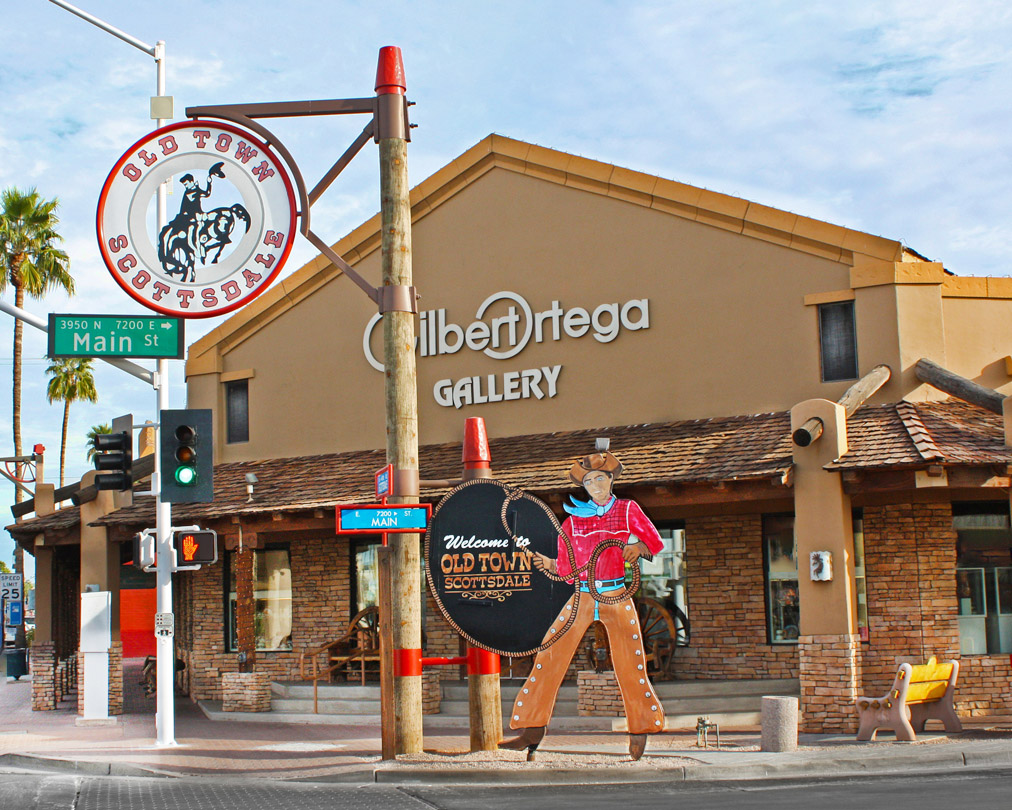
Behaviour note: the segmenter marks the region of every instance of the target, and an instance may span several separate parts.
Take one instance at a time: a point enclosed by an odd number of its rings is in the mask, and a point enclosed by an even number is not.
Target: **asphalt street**
[[[1012,788],[1012,770],[913,777],[901,776],[809,781],[695,784],[673,783],[620,784],[588,786],[480,787],[468,786],[411,786],[268,783],[234,779],[213,780],[182,778],[110,777],[9,773],[0,775],[0,810],[108,810],[197,810],[325,810],[473,810],[477,808],[550,807],[554,810],[656,810],[669,807],[738,810],[748,808],[758,810],[853,810],[856,806],[894,810],[947,810],[967,806],[989,810],[1008,807]]]

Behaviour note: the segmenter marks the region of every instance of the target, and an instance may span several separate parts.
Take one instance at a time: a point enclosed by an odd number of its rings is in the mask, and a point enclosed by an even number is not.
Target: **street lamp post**
[[[171,504],[163,503],[160,495],[161,465],[160,453],[156,453],[152,486],[156,499],[157,574],[156,595],[156,611],[161,614],[172,613]],[[159,746],[174,746],[174,637],[159,634],[156,638],[157,673],[156,722],[156,741]],[[165,115],[171,118],[171,101],[165,104],[165,41],[160,41],[151,46],[92,15],[62,0],[49,0],[55,4],[149,55],[155,59],[157,94],[152,101],[152,117]],[[169,407],[168,359],[158,359],[153,385],[156,391],[156,405],[159,415]],[[157,216],[159,232],[167,223],[166,202],[166,187],[163,182],[157,189]],[[160,447],[160,427],[156,427],[155,448]],[[166,124],[168,118],[156,117],[158,128]]]

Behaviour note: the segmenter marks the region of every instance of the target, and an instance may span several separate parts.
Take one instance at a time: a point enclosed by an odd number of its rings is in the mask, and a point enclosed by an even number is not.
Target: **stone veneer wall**
[[[854,706],[861,682],[860,637],[856,634],[808,635],[799,637],[800,673],[800,731],[856,733],[858,723]]]
[[[55,653],[55,646],[53,642],[40,642],[33,644],[31,650],[32,692],[32,711],[51,711],[57,708],[57,695],[56,672],[57,663]]]
[[[441,710],[441,680],[438,670],[447,668],[445,667],[439,667],[434,669],[431,668],[423,671],[422,678],[422,711],[423,715],[430,715],[439,714]]]
[[[892,685],[898,663],[907,660],[924,663],[930,655],[945,660],[960,657],[955,584],[956,537],[949,503],[900,504],[864,508],[865,563],[869,621],[869,642],[862,644],[862,694],[881,695]],[[960,682],[956,694],[965,693]]]
[[[222,712],[269,712],[271,708],[271,680],[269,676],[260,672],[227,672],[222,675],[221,689],[222,693]]]
[[[783,679],[800,677],[797,645],[774,645],[767,643],[761,515],[728,515],[686,519],[687,602],[691,628],[690,646],[676,650],[674,670],[678,679]]]
[[[580,716],[624,716],[624,706],[616,677],[613,671],[598,672],[591,670],[583,670],[578,673],[577,681],[578,689],[578,712]]]
[[[121,642],[114,642],[109,649],[109,716],[122,715],[124,703],[123,670],[123,646]]]
[[[291,651],[257,651],[256,672],[264,674],[271,680],[296,680],[299,676],[299,657],[306,650],[337,638],[344,632],[351,616],[350,609],[349,544],[345,541],[332,535],[317,537],[300,537],[289,544],[292,573],[293,622]],[[181,632],[177,630],[177,655],[187,663],[185,678],[190,696],[196,700],[218,700],[222,698],[221,677],[224,672],[238,672],[237,654],[226,649],[225,622],[225,565],[221,563],[196,571],[178,575],[176,580],[189,581],[176,591],[190,602]]]
[[[956,702],[957,712],[963,716],[974,716],[1012,713],[1012,656],[1005,654],[998,655],[975,655],[962,657],[956,689]]]

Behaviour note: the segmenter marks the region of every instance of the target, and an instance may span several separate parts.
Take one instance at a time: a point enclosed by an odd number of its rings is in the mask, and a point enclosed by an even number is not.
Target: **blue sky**
[[[1006,2],[916,2],[628,1],[386,2],[295,0],[283,4],[261,0],[80,0],[75,4],[146,42],[167,41],[168,81],[178,121],[187,105],[372,96],[377,52],[384,44],[402,47],[415,128],[409,154],[411,181],[416,184],[491,132],[690,183],[898,240],[961,275],[1010,275],[1005,248],[1012,240],[1012,106],[1012,10]],[[94,225],[96,201],[106,175],[123,151],[151,128],[147,98],[155,92],[154,60],[45,0],[5,0],[0,40],[0,186],[36,187],[44,197],[57,197],[78,295],[28,303],[31,312],[131,313],[143,311],[116,286],[98,255]],[[87,469],[83,438],[89,427],[125,412],[154,419],[154,394],[133,378],[98,363],[99,403],[72,407],[66,480],[75,480]],[[376,149],[368,147],[313,209],[313,230],[333,242],[379,209]],[[26,448],[39,441],[47,446],[47,480],[57,477],[62,407],[45,402],[45,337],[26,327],[23,433]],[[363,126],[360,120],[320,118],[270,122],[313,185]],[[12,321],[0,314],[0,388],[11,376]],[[10,394],[0,397],[0,456],[12,453]],[[181,362],[171,363],[172,408],[186,405]],[[283,273],[294,271],[316,253],[300,238]],[[218,325],[214,320],[188,323],[188,343]],[[11,486],[0,485],[0,509],[10,523]],[[12,541],[2,532],[0,558],[10,561]]]

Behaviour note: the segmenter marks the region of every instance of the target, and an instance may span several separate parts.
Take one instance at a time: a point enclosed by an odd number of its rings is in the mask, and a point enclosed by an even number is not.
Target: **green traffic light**
[[[183,465],[175,469],[174,477],[177,483],[182,486],[191,486],[195,484],[198,478],[196,470],[192,467]]]

